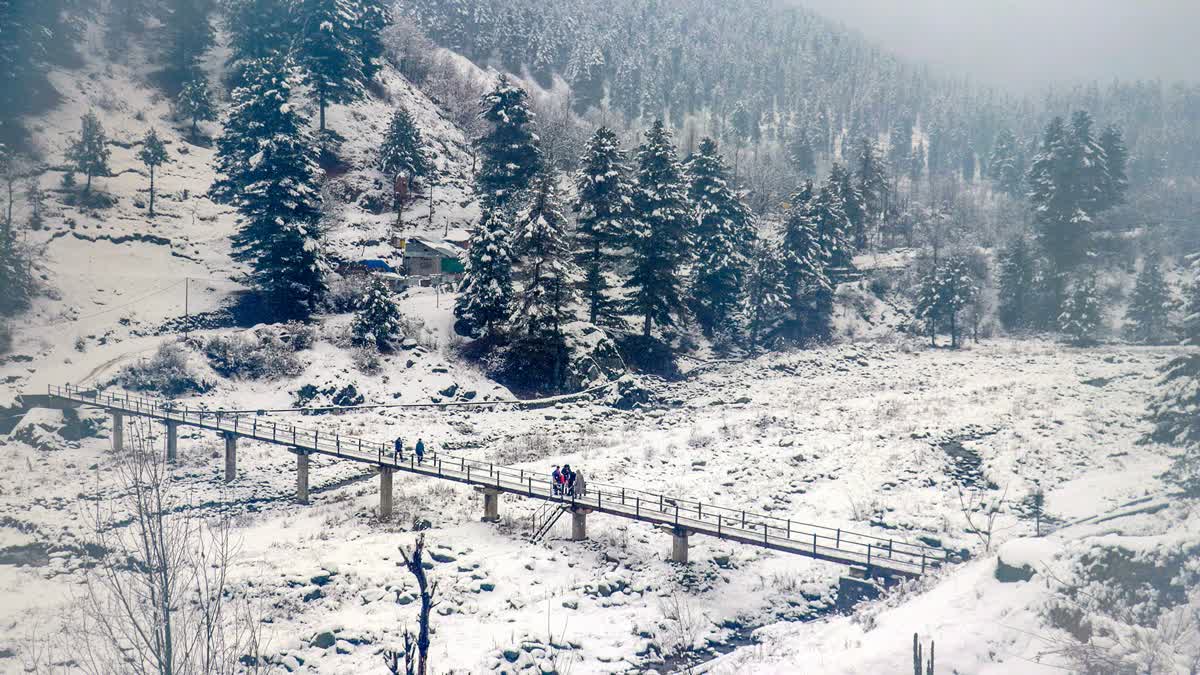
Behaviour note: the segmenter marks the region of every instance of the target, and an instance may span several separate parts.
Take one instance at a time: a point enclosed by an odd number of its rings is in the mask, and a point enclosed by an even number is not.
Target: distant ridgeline
[[[1086,108],[1100,121],[1122,126],[1131,150],[1130,178],[1136,183],[1166,176],[1200,176],[1200,86],[1138,82],[1072,87],[1025,99],[938,75],[899,60],[840,25],[808,11],[774,0],[554,0],[400,0],[399,6],[436,42],[479,62],[490,62],[516,73],[526,70],[545,85],[559,74],[572,86],[573,105],[579,113],[603,103],[627,119],[663,117],[680,129],[687,113],[711,112],[710,134],[787,139],[801,131],[809,135],[817,152],[832,155],[842,129],[849,139],[890,132],[911,139],[914,125],[926,135],[928,172],[934,175],[961,171],[966,161],[986,175],[986,162],[999,134],[1010,130],[1031,158],[1037,138],[1050,117]],[[720,125],[743,128],[721,132]]]

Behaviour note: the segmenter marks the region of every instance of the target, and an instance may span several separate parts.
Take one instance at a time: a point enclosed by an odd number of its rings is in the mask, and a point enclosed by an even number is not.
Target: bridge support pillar
[[[124,426],[123,421],[124,417],[123,413],[116,411],[112,411],[112,436],[113,450],[118,453],[122,452],[124,448]]]
[[[676,527],[672,531],[672,546],[671,561],[677,563],[684,564],[688,563],[688,546],[689,532],[685,529]]]
[[[296,476],[296,503],[301,504],[308,504],[310,500],[309,497],[309,473],[310,459],[309,454],[306,450],[299,448],[295,448],[297,473]]]
[[[393,481],[394,469],[383,465],[380,469],[380,499],[379,516],[381,520],[390,520],[393,510]]]
[[[166,433],[166,455],[167,461],[173,463],[177,460],[178,440],[178,431],[179,423],[172,421],[165,421]]]
[[[481,490],[483,497],[484,515],[481,521],[494,523],[500,520],[498,512],[499,508],[499,501],[500,491],[486,488]]]
[[[224,479],[226,483],[232,482],[236,476],[237,454],[237,435],[230,433],[224,434],[225,444],[225,474]]]
[[[587,517],[589,509],[575,508],[571,512],[572,518],[571,541],[583,541],[587,539]]]

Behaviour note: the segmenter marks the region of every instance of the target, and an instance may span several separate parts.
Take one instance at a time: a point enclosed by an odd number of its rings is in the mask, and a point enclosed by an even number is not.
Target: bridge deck
[[[547,475],[431,451],[420,464],[410,452],[401,458],[393,457],[391,443],[382,443],[262,420],[256,415],[229,414],[192,409],[170,402],[51,386],[48,392],[49,398],[201,429],[373,465],[533,499],[558,502],[568,508],[583,509],[836,563],[871,568],[874,572],[916,578],[948,560],[943,549],[862,534],[628,488],[586,481],[586,494],[572,497],[555,495]]]

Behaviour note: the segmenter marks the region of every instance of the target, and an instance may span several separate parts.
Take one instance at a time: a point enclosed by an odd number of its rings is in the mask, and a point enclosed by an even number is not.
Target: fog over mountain
[[[981,0],[966,2],[953,0],[796,0],[799,4],[843,23],[905,57],[985,83],[1024,90],[1059,81],[1155,78],[1196,81],[1200,44],[1194,37],[1200,24],[1200,2],[1185,0]]]

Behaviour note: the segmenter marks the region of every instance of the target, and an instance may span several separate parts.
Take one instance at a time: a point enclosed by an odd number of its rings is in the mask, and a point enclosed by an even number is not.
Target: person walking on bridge
[[[404,446],[402,437],[397,437],[394,442],[394,448],[393,459],[394,463],[403,461],[403,450]]]
[[[554,496],[560,495],[562,491],[561,489],[562,475],[559,465],[554,465],[552,472],[552,492]]]
[[[422,464],[425,451],[425,446],[422,439],[418,439],[418,440],[414,448],[414,451],[418,464]]]

